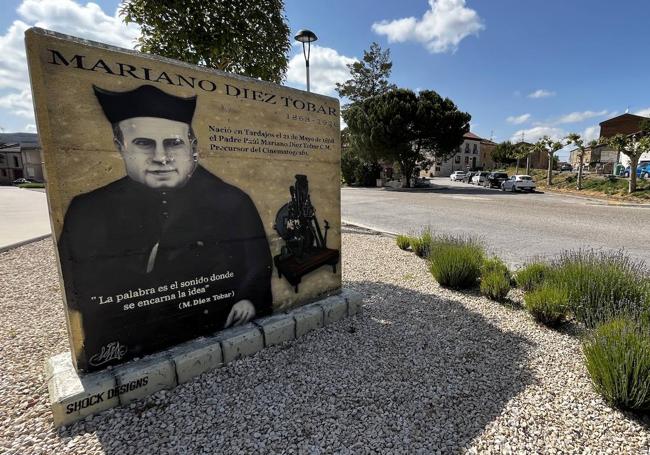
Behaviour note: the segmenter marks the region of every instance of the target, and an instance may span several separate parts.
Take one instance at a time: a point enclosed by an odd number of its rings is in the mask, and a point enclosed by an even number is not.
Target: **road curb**
[[[53,234],[49,233],[40,236],[17,242],[4,246],[0,246],[0,254],[5,252],[25,245],[31,243],[49,238]]]
[[[342,219],[341,221],[343,226],[349,226],[356,227],[372,231],[382,235],[385,235],[391,237],[396,237],[401,234],[395,232],[382,230],[376,227],[371,226],[353,222],[346,221]]]

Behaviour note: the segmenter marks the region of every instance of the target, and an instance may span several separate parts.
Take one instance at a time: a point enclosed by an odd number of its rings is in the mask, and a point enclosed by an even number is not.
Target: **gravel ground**
[[[582,361],[579,340],[570,328],[559,333],[537,326],[524,311],[479,297],[440,289],[431,279],[422,260],[395,247],[394,240],[347,226],[343,236],[345,285],[366,294],[366,304],[361,314],[312,333],[292,343],[274,347],[129,406],[114,409],[57,431],[52,427],[42,369],[45,357],[66,350],[67,340],[51,241],[37,242],[0,255],[2,291],[0,297],[0,453],[21,454],[109,453],[114,454],[273,453],[525,453],[649,453],[650,445],[648,423],[611,409],[593,392]]]

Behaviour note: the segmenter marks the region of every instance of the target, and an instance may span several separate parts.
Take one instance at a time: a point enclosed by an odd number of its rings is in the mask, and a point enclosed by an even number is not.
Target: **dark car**
[[[22,178],[18,178],[12,182],[13,185],[17,185],[24,184],[33,183],[30,179]]]
[[[491,172],[487,177],[483,185],[487,188],[501,188],[501,184],[509,178],[506,172]]]
[[[471,172],[467,172],[465,176],[462,180],[465,183],[471,183],[471,180],[474,175],[476,175],[477,172],[469,171]]]

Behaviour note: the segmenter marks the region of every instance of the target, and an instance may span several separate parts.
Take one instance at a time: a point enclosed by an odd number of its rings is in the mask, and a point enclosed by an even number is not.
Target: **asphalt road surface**
[[[490,253],[498,255],[512,266],[517,267],[534,257],[552,257],[565,250],[588,248],[607,250],[624,250],[635,259],[647,262],[650,255],[650,205],[616,205],[593,199],[546,193],[531,194],[503,192],[438,178],[432,180],[438,189],[434,191],[395,191],[371,188],[342,188],[342,221],[391,233],[415,233],[429,225],[435,234],[471,234],[481,237]]]

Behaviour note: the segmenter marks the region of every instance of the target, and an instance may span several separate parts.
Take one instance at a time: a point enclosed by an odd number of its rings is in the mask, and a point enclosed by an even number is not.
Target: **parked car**
[[[561,172],[568,171],[572,171],[573,169],[571,165],[567,163],[560,165],[560,170]]]
[[[500,188],[502,183],[508,179],[507,173],[503,172],[491,172],[486,178],[484,184],[485,188]]]
[[[526,191],[531,192],[535,191],[536,186],[531,176],[525,175],[514,175],[501,183],[501,190],[506,191],[508,190],[513,192],[518,191]]]
[[[472,177],[478,173],[475,171],[471,171],[466,173],[464,178],[461,180],[465,183],[471,183],[471,179],[474,178]]]
[[[18,178],[11,183],[14,185],[18,185],[30,183],[34,183],[32,180],[24,178]]]
[[[450,180],[453,181],[460,181],[464,178],[465,174],[465,172],[463,171],[454,171],[450,176]]]
[[[650,162],[644,162],[639,164],[638,164],[636,172],[637,173],[637,177],[642,178],[646,178],[650,177]],[[629,177],[630,175],[630,166],[627,166],[624,172],[624,177]]]
[[[471,183],[474,184],[480,185],[484,184],[485,180],[489,174],[489,172],[483,171],[478,171],[472,178]]]

